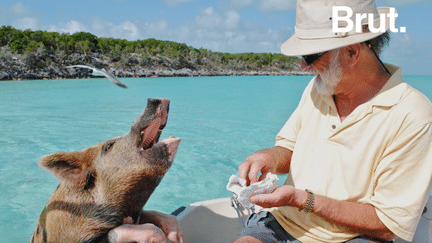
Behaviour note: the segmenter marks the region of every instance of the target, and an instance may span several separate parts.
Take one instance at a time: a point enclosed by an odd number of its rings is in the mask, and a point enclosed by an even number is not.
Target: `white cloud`
[[[30,8],[25,6],[21,3],[16,3],[11,5],[10,4],[9,10],[13,12],[14,14],[19,15],[25,15],[32,14],[32,11],[29,9]]]
[[[220,26],[222,22],[222,18],[219,14],[214,12],[213,7],[209,7],[201,11],[201,15],[199,15],[195,18],[195,22],[198,28],[207,29],[214,29],[220,27]]]
[[[155,38],[159,37],[168,36],[172,33],[172,31],[169,27],[169,21],[166,19],[161,19],[159,20],[152,21],[150,22],[145,24],[145,26],[143,27],[146,38],[151,38],[149,37]],[[166,38],[167,37],[163,38],[166,39]]]
[[[94,17],[92,20],[92,29],[96,35],[104,36],[108,37],[110,35],[106,35],[106,34],[110,28],[111,30],[112,26],[111,23],[108,22],[98,17]]]
[[[214,11],[213,7],[209,7],[200,11],[202,13],[195,18],[195,23],[197,27],[201,29],[216,30],[221,30],[219,31],[227,30],[231,30],[238,29],[242,23],[240,14],[236,11],[232,10],[227,11],[222,15]]]
[[[290,10],[294,10],[296,7],[296,1],[294,0],[259,0],[257,7],[258,10],[268,13],[280,12]]]
[[[72,34],[78,32],[89,32],[89,29],[83,24],[75,20],[72,20],[66,23],[61,23],[57,26],[58,25],[50,25],[48,30],[51,31],[59,32],[64,33],[68,33]]]
[[[169,6],[180,4],[186,2],[191,2],[196,0],[163,0],[164,3]]]
[[[93,22],[93,26],[99,26],[99,30],[98,28],[99,33],[104,33],[100,36],[112,37],[131,40],[135,40],[141,37],[140,32],[138,28],[135,24],[128,21],[123,22],[117,25],[113,23],[109,22],[99,19],[100,20],[95,20],[95,22]]]
[[[233,11],[229,11],[226,13],[225,14],[226,17],[225,24],[226,25],[228,29],[234,29],[238,28],[241,20],[241,17],[239,13],[235,11],[231,10]]]
[[[68,33],[72,34],[78,32],[89,32],[97,36],[117,38],[131,40],[143,39],[143,32],[140,25],[135,24],[129,21],[125,21],[119,24],[115,24],[115,23],[104,20],[98,17],[93,17],[90,26],[88,26],[75,20],[72,20],[66,23],[61,23],[57,25],[53,25],[49,26],[48,31],[54,31],[64,33]],[[161,25],[151,27],[153,31],[164,29]]]
[[[245,7],[252,6],[254,2],[254,0],[231,0],[231,5],[235,8],[241,8]]]
[[[124,22],[119,25],[120,31],[126,32],[125,33],[128,37],[129,35],[129,39],[135,39],[139,38],[139,33],[138,29],[136,25],[128,21],[127,21],[125,22]]]
[[[31,10],[29,7],[27,7],[20,3],[15,3],[8,6],[4,6],[0,5],[0,25],[10,25],[16,28],[21,29],[29,29],[36,30],[41,28],[40,24],[40,20],[43,16],[40,14]]]
[[[430,0],[408,0],[410,1],[404,0],[376,0],[376,5],[379,6],[399,7],[406,7],[419,5],[425,3],[430,2]]]
[[[37,30],[39,26],[39,22],[36,18],[28,17],[24,17],[22,18],[18,18],[14,20],[13,19],[12,26],[13,26],[18,29],[28,29]]]
[[[186,25],[182,25],[184,26],[180,26],[177,30],[177,37],[179,42],[184,42],[189,40],[193,38],[195,38],[193,29]]]
[[[280,52],[280,46],[292,33],[291,29],[270,30],[265,28],[258,23],[245,22],[237,11],[231,10],[220,12],[216,11],[211,7],[202,10],[196,18],[193,25],[186,25],[181,28],[183,33],[187,29],[189,39],[182,38],[182,41],[197,48],[202,47],[214,51],[239,53],[240,52]],[[176,41],[174,35],[172,40]]]
[[[137,22],[133,23],[129,21],[121,22],[123,23],[117,24],[104,20],[98,17],[94,17],[92,21],[92,29],[93,30],[89,31],[98,36],[105,37],[119,38],[121,39],[134,40],[151,38],[162,39],[169,39],[173,37],[177,37],[172,33],[174,32],[169,27],[169,21],[166,19],[160,19],[145,23]],[[188,29],[182,27],[182,32],[188,32]],[[189,34],[187,33],[181,35],[183,39]]]
[[[203,11],[201,11],[207,15],[213,15],[214,14],[213,7],[209,7],[205,9]]]

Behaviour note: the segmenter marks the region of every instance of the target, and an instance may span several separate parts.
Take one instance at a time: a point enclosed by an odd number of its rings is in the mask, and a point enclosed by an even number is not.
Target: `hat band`
[[[351,31],[345,32],[335,32],[331,29],[310,30],[298,29],[296,25],[295,29],[295,34],[297,38],[302,39],[312,39],[333,38],[339,38],[354,35],[366,33],[370,32],[368,24],[364,24],[363,26],[362,24],[361,32],[357,32],[355,27]]]

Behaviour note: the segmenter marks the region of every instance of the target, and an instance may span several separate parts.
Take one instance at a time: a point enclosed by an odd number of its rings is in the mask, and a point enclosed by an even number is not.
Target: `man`
[[[268,173],[289,173],[286,182],[272,193],[252,196],[249,201],[265,208],[263,212],[251,215],[241,236],[236,242],[390,242],[397,237],[408,241],[412,240],[420,217],[431,190],[432,172],[432,105],[428,99],[403,81],[400,68],[382,63],[377,56],[389,37],[388,33],[370,33],[367,23],[363,23],[362,32],[335,33],[331,31],[331,6],[349,6],[355,14],[373,13],[375,17],[374,27],[380,24],[379,13],[389,13],[389,8],[376,8],[373,0],[366,1],[356,0],[336,1],[298,0],[297,5],[296,33],[282,45],[282,52],[289,56],[302,56],[301,67],[317,74],[306,88],[297,108],[277,136],[275,147],[253,153],[239,167],[239,175],[250,184],[262,179]],[[386,18],[386,30],[388,30],[390,21]]]

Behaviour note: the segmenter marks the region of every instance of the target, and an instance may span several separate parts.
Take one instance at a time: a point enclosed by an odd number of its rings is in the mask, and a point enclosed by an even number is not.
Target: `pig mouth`
[[[138,146],[139,150],[142,152],[153,147],[155,144],[159,143],[159,138],[163,130],[166,125],[168,116],[167,103],[164,103],[159,106],[155,116],[152,120],[152,122],[140,132],[141,140]],[[170,137],[161,141],[160,142],[161,143],[166,145],[168,149],[169,156],[168,161],[172,162],[177,151],[179,143],[182,139],[171,136]]]
[[[167,121],[168,113],[166,106],[162,105],[160,107],[159,105],[156,115],[150,124],[140,132],[141,137],[141,141],[138,146],[140,150],[146,150],[152,147],[157,143],[159,142],[159,139],[163,129],[165,126]]]

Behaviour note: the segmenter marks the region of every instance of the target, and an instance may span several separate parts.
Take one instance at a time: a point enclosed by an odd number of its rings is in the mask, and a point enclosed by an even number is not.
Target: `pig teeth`
[[[143,144],[143,149],[149,148],[152,143],[156,137],[157,134],[159,130],[159,128],[161,121],[160,117],[156,118],[144,132],[142,144]]]

